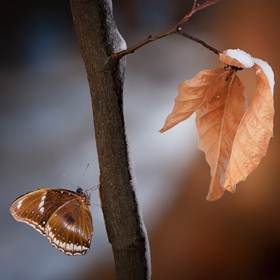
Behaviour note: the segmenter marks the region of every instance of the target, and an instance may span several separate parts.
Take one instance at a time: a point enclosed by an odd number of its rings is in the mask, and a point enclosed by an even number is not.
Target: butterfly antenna
[[[101,184],[96,184],[98,185],[95,185],[85,190],[88,191],[97,191],[99,189],[100,185]]]
[[[91,163],[87,163],[87,164],[82,174],[82,177],[84,177],[88,168],[89,168],[90,164]]]
[[[97,191],[99,189],[100,185],[101,184],[96,184],[98,185],[95,185],[85,190],[86,192],[91,191]],[[87,163],[87,164],[82,175],[83,177],[86,173],[86,172],[90,165],[90,163]]]

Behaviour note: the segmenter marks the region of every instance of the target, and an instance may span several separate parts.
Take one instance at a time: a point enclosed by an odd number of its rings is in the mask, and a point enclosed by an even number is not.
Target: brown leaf
[[[234,73],[227,71],[223,71],[219,76],[212,89],[213,90],[211,98],[209,98],[197,112],[196,122],[199,136],[199,148],[205,153],[206,159],[211,169],[211,181],[207,199],[210,200],[215,200],[220,198],[224,192],[223,183],[224,175],[231,152],[233,140],[240,122],[244,113],[244,88],[240,80]]]
[[[174,107],[172,111],[168,116],[160,132],[163,132],[171,128],[180,122],[190,117],[192,113],[199,109],[205,101],[207,94],[211,92],[215,86],[218,75],[224,72],[224,70],[219,68],[220,69],[207,69],[201,71],[190,80],[183,81],[179,84],[178,89],[179,93],[175,100]]]
[[[235,66],[241,68],[254,68],[256,72],[257,82],[256,93],[250,98],[245,98],[243,85],[233,69],[222,69],[204,70],[198,73],[193,79],[181,82],[178,89],[180,93],[176,98],[173,110],[167,118],[163,127],[160,131],[163,132],[189,117],[194,112],[196,112],[196,121],[199,138],[199,147],[205,154],[206,158],[211,170],[211,180],[207,200],[215,200],[220,198],[226,190],[233,192],[237,183],[246,179],[249,174],[257,167],[261,159],[266,153],[268,145],[273,133],[273,120],[274,112],[272,95],[274,84],[274,76],[273,71],[267,62],[253,57],[249,54],[239,49],[230,49],[223,52],[219,57],[221,61],[228,65]]]
[[[269,142],[273,134],[273,120],[274,112],[272,90],[270,86],[268,78],[261,67],[259,65],[255,64],[257,83],[256,93],[254,95],[243,117],[238,129],[233,143],[231,155],[229,159],[228,166],[225,175],[224,187],[229,191],[235,191],[235,185],[241,181],[246,179],[249,174],[257,167],[261,159],[266,153]]]

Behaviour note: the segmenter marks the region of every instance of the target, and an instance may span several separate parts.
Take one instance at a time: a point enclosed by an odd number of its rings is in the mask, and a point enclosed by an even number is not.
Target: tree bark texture
[[[70,0],[74,24],[81,52],[86,68],[89,84],[91,97],[96,140],[100,171],[100,194],[102,206],[108,237],[113,249],[117,279],[127,279],[131,280],[150,279],[150,263],[148,242],[145,229],[139,211],[130,170],[123,114],[123,88],[125,63],[123,59],[108,63],[108,59],[111,54],[126,48],[125,42],[119,33],[115,25],[112,13],[112,5],[111,0]]]

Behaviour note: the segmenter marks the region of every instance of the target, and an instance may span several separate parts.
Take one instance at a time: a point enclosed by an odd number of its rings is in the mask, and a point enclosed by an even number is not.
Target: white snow
[[[265,61],[261,59],[252,57],[250,54],[242,50],[238,49],[228,49],[224,51],[224,54],[232,58],[237,60],[242,64],[243,64],[245,68],[250,68],[255,64],[259,65],[268,79],[269,83],[272,93],[273,95],[275,81],[274,78],[274,73],[270,65]]]
[[[239,61],[245,68],[251,68],[254,64],[254,58],[248,53],[242,50],[238,49],[228,49],[224,51],[224,54]]]
[[[275,82],[274,77],[274,73],[271,66],[265,61],[261,59],[257,58],[254,58],[254,62],[261,67],[269,82],[269,84],[273,95],[274,90],[274,86]]]

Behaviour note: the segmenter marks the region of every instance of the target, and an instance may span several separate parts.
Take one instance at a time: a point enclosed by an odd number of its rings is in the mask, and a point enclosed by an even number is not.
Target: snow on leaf
[[[239,49],[227,49],[229,50],[225,50],[222,54],[221,52],[219,56],[220,61],[221,61],[225,64],[233,66],[240,68],[249,68],[253,67],[254,63],[254,59],[251,55],[244,51]]]
[[[262,69],[268,80],[272,94],[273,94],[274,90],[274,83],[275,85],[274,77],[274,73],[271,67],[267,62],[263,60],[258,58],[254,58],[255,64],[259,65]]]

